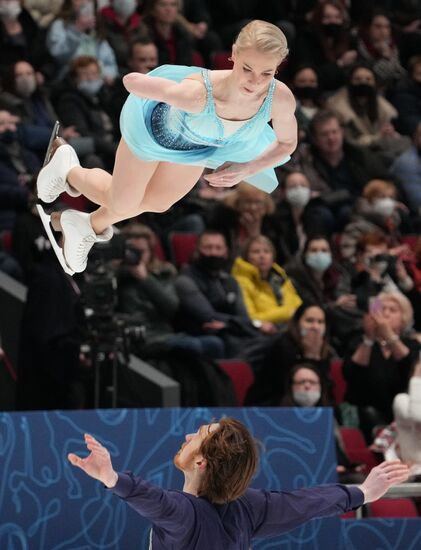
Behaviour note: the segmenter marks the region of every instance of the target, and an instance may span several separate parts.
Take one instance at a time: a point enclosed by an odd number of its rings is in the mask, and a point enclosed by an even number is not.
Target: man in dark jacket
[[[348,220],[352,206],[365,184],[372,179],[388,179],[388,173],[386,168],[376,155],[344,141],[344,133],[339,116],[332,111],[322,110],[317,113],[312,120],[309,128],[311,144],[301,144],[293,157],[293,162],[288,165],[287,170],[300,169],[305,173],[311,183],[312,191],[319,193],[326,208],[326,218],[330,213],[335,230],[340,230]]]
[[[208,230],[200,235],[194,257],[190,264],[185,268],[176,281],[176,288],[180,301],[178,320],[179,328],[190,334],[214,334],[219,336],[225,344],[225,357],[233,357],[238,355],[244,344],[254,337],[259,335],[259,331],[254,327],[245,307],[240,289],[235,279],[228,272],[228,249],[224,235],[218,231]]]

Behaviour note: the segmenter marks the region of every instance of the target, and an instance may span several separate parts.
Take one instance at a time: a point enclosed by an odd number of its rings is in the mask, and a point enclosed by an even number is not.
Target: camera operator
[[[128,224],[122,231],[130,246],[136,248],[140,255],[139,262],[135,265],[123,265],[119,271],[118,281],[119,303],[119,312],[126,314],[129,325],[143,326],[144,341],[138,343],[136,350],[131,350],[142,356],[148,356],[151,347],[158,343],[167,350],[181,349],[218,358],[222,355],[219,339],[213,335],[194,336],[182,333],[175,333],[172,323],[179,306],[179,301],[174,284],[177,269],[171,264],[160,260],[155,256],[156,239],[154,234],[150,228],[136,222]]]
[[[403,262],[397,254],[398,249],[390,248],[388,238],[379,232],[364,233],[358,240],[356,246],[356,274],[352,281],[352,292],[357,296],[357,304],[360,309],[364,311],[368,311],[369,299],[384,291],[399,291],[405,294],[412,299],[412,295],[414,291],[414,283],[407,271]]]

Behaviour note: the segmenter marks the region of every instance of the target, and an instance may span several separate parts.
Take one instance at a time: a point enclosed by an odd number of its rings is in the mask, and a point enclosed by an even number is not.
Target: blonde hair
[[[273,214],[275,211],[275,203],[271,196],[267,193],[245,182],[241,182],[235,186],[234,190],[230,193],[223,199],[223,203],[227,206],[237,211],[239,207],[239,203],[243,200],[253,196],[259,195],[264,203],[265,215]]]
[[[265,21],[257,20],[253,20],[242,28],[234,44],[237,51],[239,51],[250,48],[254,48],[259,52],[279,57],[279,62],[283,61],[289,52],[285,35],[278,27]]]
[[[398,306],[401,312],[402,318],[402,333],[408,333],[412,328],[414,320],[413,317],[413,309],[411,303],[407,297],[399,291],[383,291],[377,296],[380,301],[386,300],[390,300],[395,302]]]

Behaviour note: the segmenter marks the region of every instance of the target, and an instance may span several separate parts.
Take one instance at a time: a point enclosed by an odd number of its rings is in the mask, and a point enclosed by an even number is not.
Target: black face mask
[[[328,23],[322,25],[322,29],[324,34],[329,37],[335,38],[339,36],[343,29],[343,25],[334,23]]]
[[[294,88],[293,92],[297,99],[316,99],[319,97],[320,93],[319,88],[315,86],[298,86]]]
[[[372,97],[376,95],[376,89],[374,86],[367,84],[364,83],[360,84],[350,84],[349,83],[348,88],[350,95],[351,95],[355,97]]]
[[[16,132],[15,132],[11,130],[7,130],[2,133],[0,133],[0,142],[4,143],[5,144],[9,144],[16,140]]]
[[[198,267],[204,271],[211,272],[215,272],[227,269],[228,262],[226,258],[218,256],[207,256],[200,253],[195,262]]]

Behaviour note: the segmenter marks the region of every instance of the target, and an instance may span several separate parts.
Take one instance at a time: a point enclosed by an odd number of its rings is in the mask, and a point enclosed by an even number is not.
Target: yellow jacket
[[[269,282],[261,278],[259,271],[255,266],[239,257],[237,257],[232,268],[232,273],[241,288],[246,308],[252,320],[267,321],[274,323],[283,323],[288,321],[292,316],[297,308],[301,305],[302,301],[285,271],[276,263],[272,263],[272,270],[282,277],[283,281],[280,290],[282,297],[282,303],[279,304]]]

